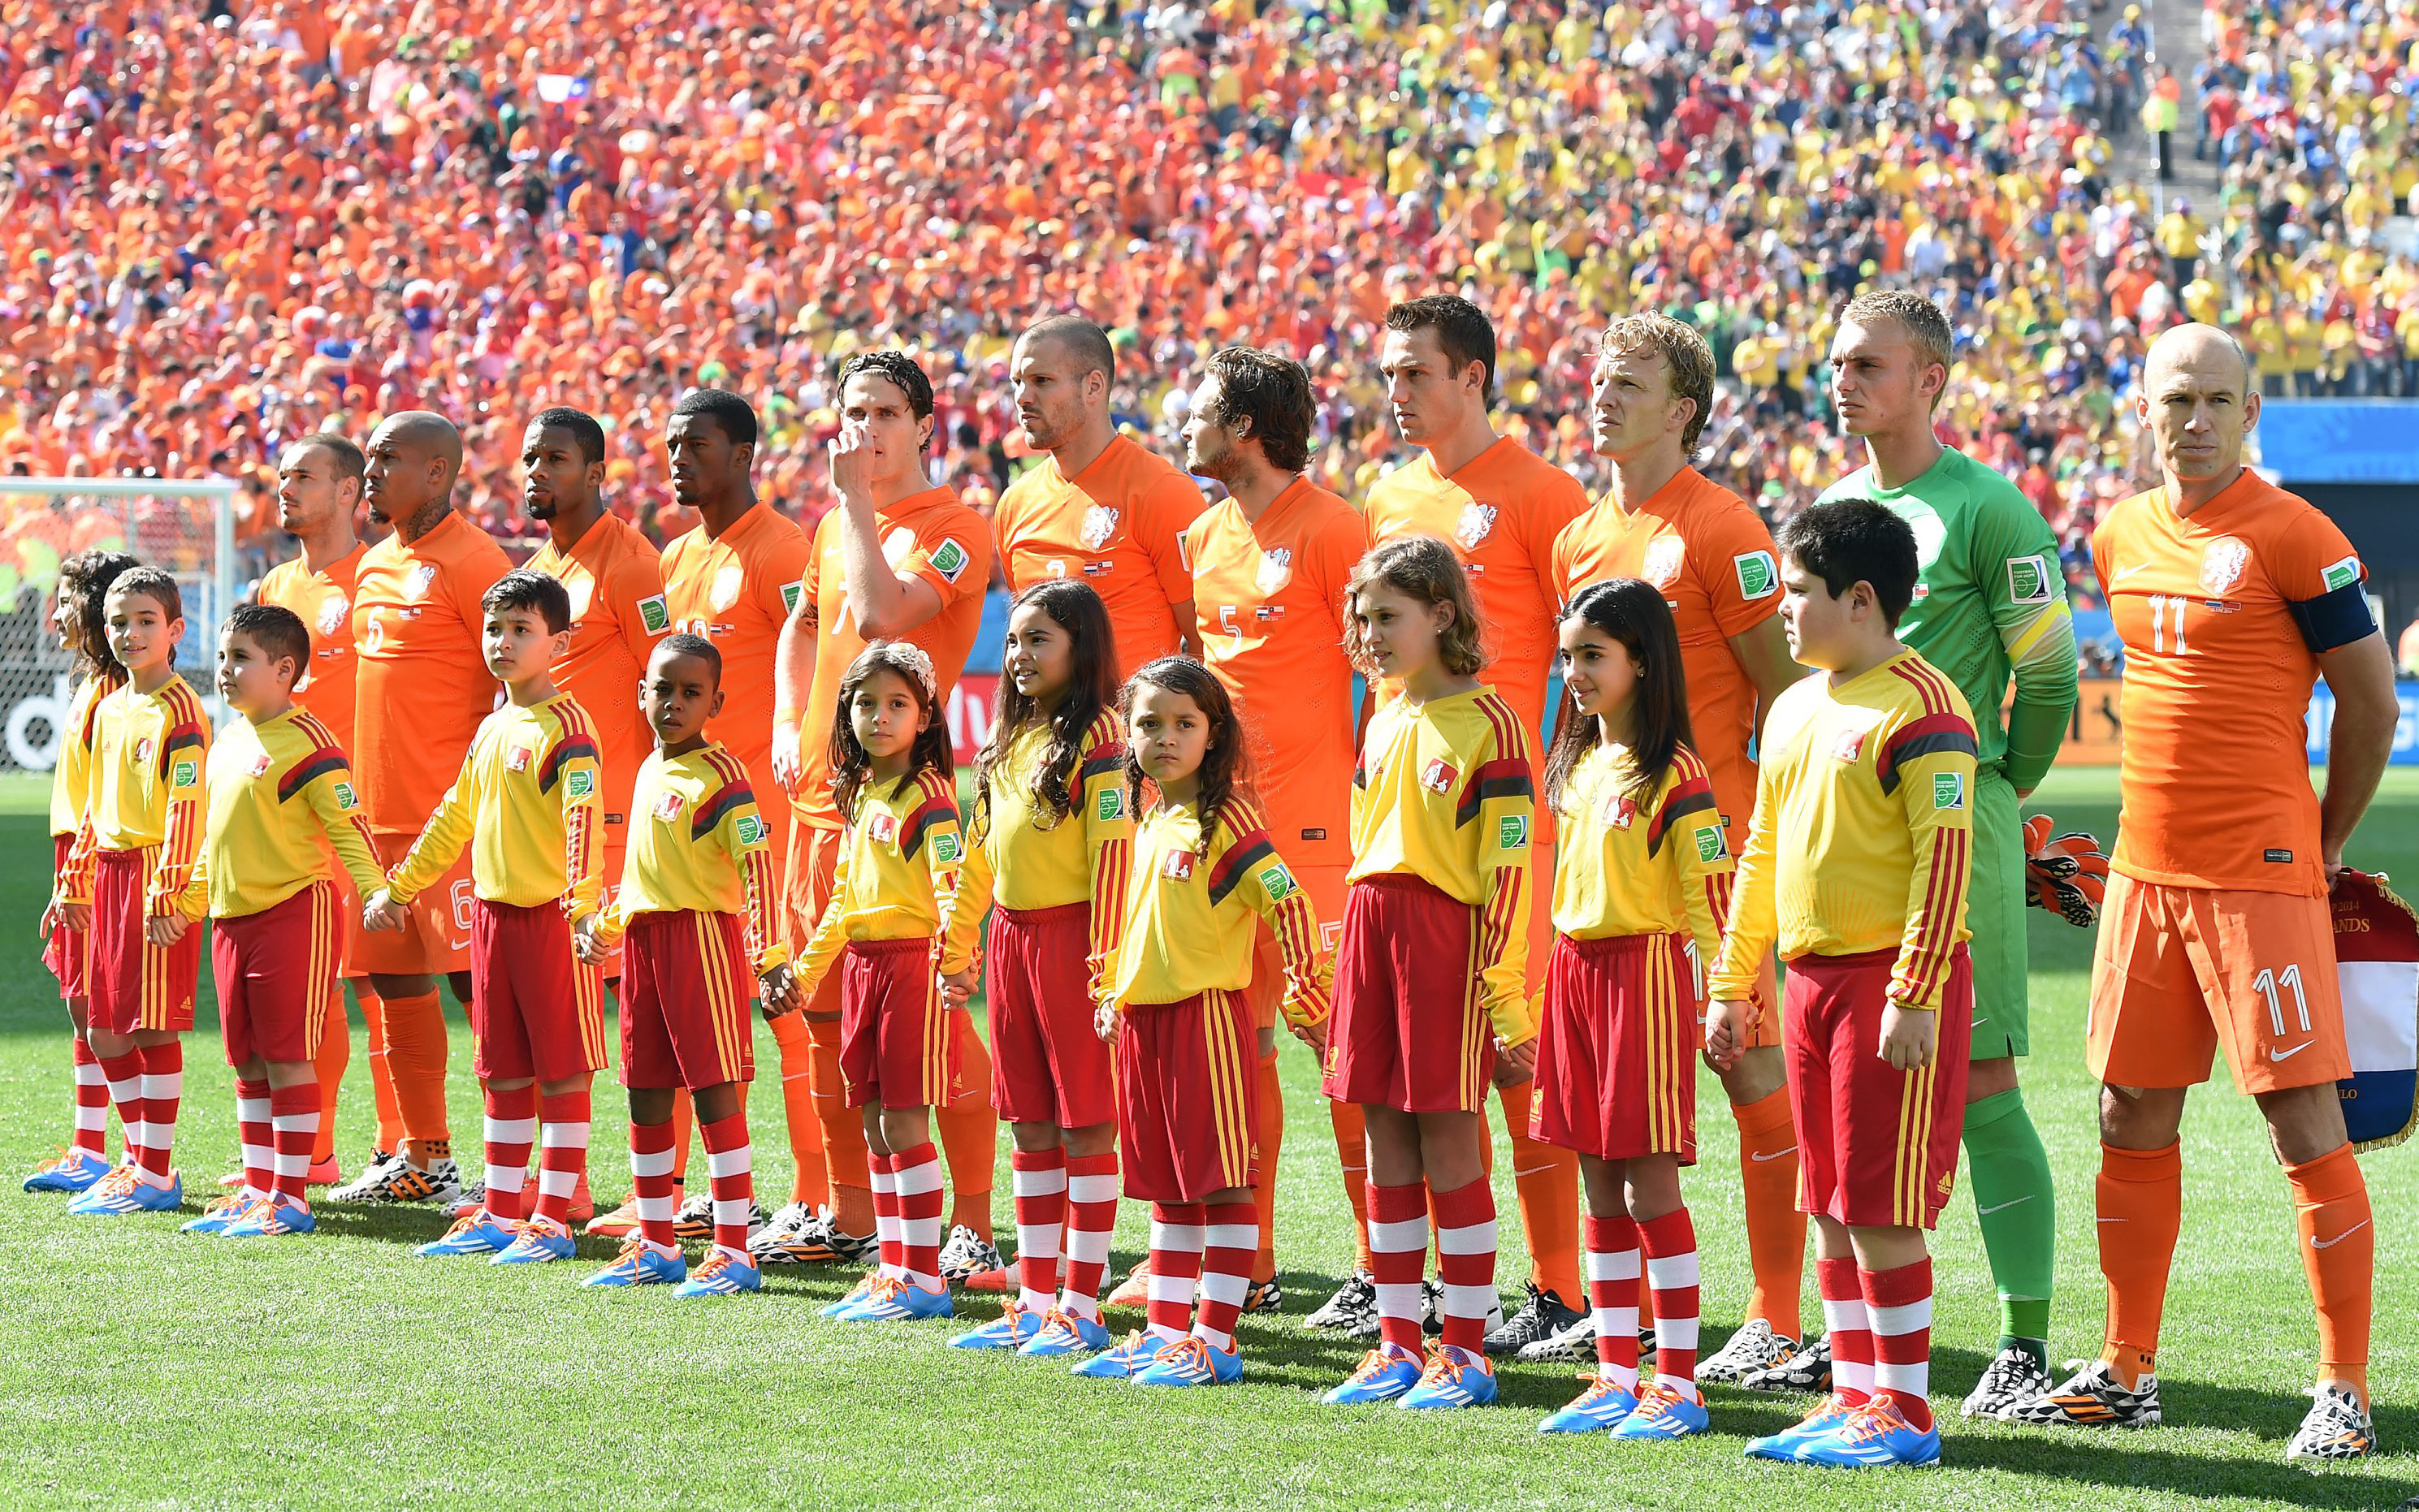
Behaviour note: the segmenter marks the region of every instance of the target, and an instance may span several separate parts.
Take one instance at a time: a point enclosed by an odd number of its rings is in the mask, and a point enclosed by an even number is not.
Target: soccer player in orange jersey
[[[786,882],[793,948],[801,952],[829,900],[843,837],[830,765],[838,691],[851,663],[871,641],[908,640],[930,654],[944,709],[978,629],[992,558],[991,532],[981,516],[930,481],[923,463],[933,435],[932,389],[921,369],[901,351],[877,351],[854,357],[843,369],[840,389],[841,433],[831,445],[831,477],[841,502],[820,521],[801,591],[781,633],[773,776],[793,801],[794,820]],[[874,1229],[871,1184],[862,1122],[846,1104],[840,1077],[840,990],[834,975],[807,1000],[804,1013],[774,1019],[786,1088],[804,1070],[828,1165],[829,1205],[804,1181],[752,1249],[763,1262],[862,1259]],[[952,1281],[1002,1267],[991,1236],[989,1207],[997,1144],[989,1059],[965,1012],[948,1016],[959,1076],[936,1118],[950,1175],[952,1212],[942,1271]],[[793,1151],[809,1137],[793,1116]]]
[[[264,573],[254,594],[258,603],[286,609],[300,618],[312,640],[310,656],[293,691],[294,702],[328,727],[344,750],[353,749],[357,670],[350,611],[365,547],[355,535],[354,518],[362,492],[364,457],[351,439],[333,433],[314,433],[290,441],[279,457],[277,498],[279,528],[296,539],[301,554]],[[335,1114],[351,1048],[341,990],[328,995],[328,1021],[319,1036],[314,1063],[322,1099],[307,1180],[315,1184],[333,1184],[341,1180],[333,1147]],[[377,1129],[376,1150],[393,1151],[403,1136],[385,1056],[371,1061]],[[345,960],[350,960],[350,943],[360,931],[360,909],[341,866],[333,869]],[[368,994],[368,985],[355,970],[357,994]]]
[[[1780,588],[1772,535],[1750,506],[1689,466],[1711,407],[1715,366],[1710,346],[1693,328],[1657,313],[1616,320],[1600,339],[1590,414],[1594,449],[1614,466],[1612,492],[1565,527],[1557,538],[1550,574],[1554,594],[1566,603],[1590,584],[1619,578],[1644,579],[1663,592],[1678,631],[1691,726],[1733,849],[1743,843],[1754,800],[1756,770],[1749,749],[1777,695],[1803,674],[1791,657],[1779,614]],[[1799,1343],[1806,1220],[1796,1210],[1797,1144],[1785,1088],[1778,997],[1769,969],[1758,993],[1766,1009],[1753,1030],[1753,1046],[1720,1075],[1741,1133],[1738,1153],[1753,1283],[1742,1329],[1699,1368],[1699,1380],[1729,1382],[1785,1361]]]
[[[362,555],[350,610],[357,667],[353,755],[375,851],[382,867],[399,863],[451,785],[498,692],[481,649],[484,594],[511,566],[501,548],[477,527],[453,511],[451,493],[462,465],[462,438],[453,423],[431,411],[407,411],[381,421],[365,447],[364,492],[374,522],[392,525],[393,533]],[[451,1201],[461,1195],[444,1099],[448,1037],[434,976],[446,973],[458,1001],[471,1002],[469,959],[473,893],[467,855],[417,897],[401,929],[355,937],[350,966],[368,974],[370,994],[363,1001],[372,1058],[386,1060],[403,1131],[397,1149],[330,1197],[337,1200]]]
[[[1487,665],[1481,675],[1518,716],[1533,751],[1541,747],[1545,695],[1556,648],[1557,600],[1548,579],[1555,538],[1588,504],[1578,481],[1493,429],[1487,413],[1493,395],[1496,348],[1493,327],[1476,305],[1441,294],[1397,304],[1388,312],[1379,364],[1394,424],[1422,454],[1372,485],[1363,507],[1374,543],[1425,534],[1448,541],[1463,562],[1486,628]],[[1579,1271],[1579,1177],[1575,1153],[1529,1139],[1531,1084],[1526,1073],[1500,1062],[1498,1094],[1511,1143],[1519,1207],[1532,1258],[1529,1300],[1519,1313],[1487,1336],[1488,1353],[1508,1353],[1586,1325]],[[1532,889],[1528,926],[1533,1009],[1551,934],[1548,901]],[[1337,1130],[1349,1177],[1360,1143],[1348,1109],[1336,1109]],[[1549,869],[1552,816],[1541,810],[1535,818],[1538,865]]]
[[[1366,524],[1347,501],[1303,478],[1316,408],[1307,371],[1288,359],[1250,347],[1229,347],[1210,357],[1185,431],[1188,470],[1224,484],[1229,496],[1198,517],[1186,536],[1199,642],[1208,665],[1233,696],[1248,739],[1256,793],[1271,833],[1308,899],[1330,955],[1342,924],[1346,872],[1350,861],[1349,807],[1354,727],[1350,667],[1342,655],[1345,585],[1369,543]],[[1287,981],[1274,933],[1263,926],[1249,997],[1257,1032],[1257,1124],[1260,1152],[1254,1188],[1260,1234],[1245,1311],[1277,1306],[1272,1229],[1276,1176],[1286,1119],[1277,1062],[1279,1010]],[[1361,1222],[1359,1273],[1367,1273],[1365,1219]]]
[[[1205,506],[1201,493],[1181,471],[1117,430],[1108,406],[1116,359],[1105,331],[1082,316],[1057,314],[1026,328],[1013,347],[1009,372],[1025,442],[1050,454],[1004,490],[994,515],[995,532],[1011,588],[1019,591],[1046,577],[1081,576],[1101,595],[1115,628],[1122,677],[1156,657],[1187,649],[1194,617],[1180,536]]]
[[[2098,1229],[2108,1300],[2104,1351],[2068,1382],[2009,1411],[2011,1421],[2148,1426],[2161,1421],[2154,1357],[2180,1216],[2180,1123],[2189,1087],[2206,1079],[2222,1046],[2238,1087],[2257,1099],[2293,1198],[2302,1260],[2316,1302],[2319,1359],[2314,1402],[2287,1456],[2317,1461],[2366,1456],[2375,1445],[2366,1382],[2376,1230],[2334,1083],[2350,1072],[2327,895],[2387,761],[2397,716],[2391,657],[2364,594],[2365,569],[2345,535],[2322,513],[2242,466],[2242,448],[2261,408],[2242,347],[2216,328],[2186,324],[2152,344],[2135,405],[2161,455],[2162,486],[2117,504],[2093,535],[2094,562],[2126,653],[2121,698],[2123,808],[2096,953],[2087,1031],[2088,1067],[2102,1081]],[[2309,690],[2322,677],[2334,698],[2324,797],[2312,792],[2303,748]]]

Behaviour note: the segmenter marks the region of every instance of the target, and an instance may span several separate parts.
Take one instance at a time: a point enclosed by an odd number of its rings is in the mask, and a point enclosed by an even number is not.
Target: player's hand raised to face
[[[1894,1002],[1884,1008],[1878,1054],[1893,1068],[1906,1073],[1931,1066],[1937,1054],[1937,1015],[1931,1011],[1908,1008]]]
[[[843,422],[827,450],[832,486],[842,496],[866,496],[870,494],[874,458],[869,427],[861,422]]]

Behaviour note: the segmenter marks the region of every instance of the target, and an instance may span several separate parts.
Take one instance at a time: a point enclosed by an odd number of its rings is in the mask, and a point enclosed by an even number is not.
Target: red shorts
[[[474,1072],[482,1080],[560,1080],[590,1075],[609,1064],[602,1021],[602,982],[597,969],[577,960],[570,924],[559,903],[522,907],[474,899],[470,919],[471,1019],[475,1036]]]
[[[1324,1092],[1332,1099],[1411,1112],[1483,1111],[1495,1059],[1494,1036],[1471,957],[1479,910],[1407,874],[1364,878],[1349,887],[1336,961]]]
[[[1199,1202],[1215,1192],[1255,1185],[1257,1171],[1256,1041],[1250,1007],[1240,992],[1210,991],[1175,1003],[1125,1005],[1117,1044],[1117,1080],[1123,1093],[1117,1109],[1124,1196],[1143,1201]]]
[[[1088,970],[1091,911],[1088,902],[1039,910],[994,909],[989,927],[988,1021],[995,1073],[991,1101],[1002,1117],[1013,1123],[1041,1123],[1071,1130],[1111,1123],[1116,1117],[1110,1050],[1095,1030]]]
[[[1694,1164],[1696,1066],[1702,1008],[1687,936],[1654,934],[1580,940],[1557,937],[1548,961],[1529,1138],[1601,1159],[1623,1160],[1649,1154],[1675,1154],[1683,1165]]]
[[[632,918],[623,944],[621,990],[622,1082],[640,1090],[698,1089],[753,1080],[753,1054],[749,1006],[755,985],[745,951],[741,920],[732,913],[674,910],[643,912]]]
[[[328,1019],[329,998],[335,989],[340,938],[338,893],[331,881],[309,884],[277,905],[250,915],[213,920],[211,952],[226,1063],[236,1067],[254,1060],[287,1062],[310,1061],[316,1055]]]
[[[92,901],[87,979],[89,1026],[121,1036],[143,1031],[184,1032],[193,1028],[195,989],[204,928],[190,926],[177,944],[162,951],[147,943],[145,894],[158,847],[139,849],[98,851]]]
[[[479,905],[471,877],[471,848],[467,845],[440,879],[417,894],[406,908],[407,920],[400,931],[355,931],[347,942],[344,975],[441,975],[474,969],[474,913]],[[416,834],[373,832],[370,837],[373,853],[381,867],[391,871],[403,861],[417,838]]]
[[[876,1103],[885,1107],[939,1107],[950,1102],[957,1061],[954,1027],[939,995],[932,939],[919,938],[847,943],[840,962],[841,1019],[840,1063],[846,1107],[858,1107]]]
[[[2109,879],[2097,939],[2087,1022],[2087,1064],[2094,1077],[2121,1087],[2182,1088],[2209,1079],[2215,1052],[2222,1046],[2239,1090],[2252,1094],[2337,1081],[2350,1075],[2330,908],[2324,897],[2146,883],[2119,873]]]
[[[87,996],[89,941],[85,932],[61,924],[54,927],[47,937],[41,961],[59,983],[63,998],[73,999]],[[54,835],[54,878],[63,872],[75,835]]]
[[[1972,1026],[1973,985],[1970,956],[1960,944],[1939,1000],[1936,1053],[1931,1066],[1917,1072],[1895,1071],[1877,1053],[1896,949],[1842,955],[1802,955],[1788,962],[1784,1025],[1787,1088],[1801,1149],[1800,1210],[1857,1227],[1934,1227],[1952,1190],[1962,1131]]]

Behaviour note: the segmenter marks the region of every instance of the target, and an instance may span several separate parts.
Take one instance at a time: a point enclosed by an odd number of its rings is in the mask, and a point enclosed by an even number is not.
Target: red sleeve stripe
[[[1276,854],[1272,844],[1263,829],[1256,827],[1234,838],[1210,872],[1208,881],[1208,894],[1210,905],[1215,908],[1227,897],[1249,869]]]
[[[749,774],[744,765],[725,751],[715,749],[704,753],[707,764],[726,784],[734,783],[750,784]]]
[[[1950,712],[1952,706],[1947,693],[1948,682],[1936,669],[1912,662],[1902,662],[1891,667],[1894,674],[1914,688],[1928,715]]]
[[[1078,773],[1078,786],[1087,783],[1096,776],[1121,771],[1124,763],[1125,748],[1121,741],[1093,747],[1082,760]]]
[[[929,796],[907,818],[901,840],[901,855],[907,859],[917,855],[928,832],[944,821],[957,823],[958,817],[953,799],[938,796]]]
[[[1496,726],[1501,756],[1527,762],[1530,756],[1528,733],[1520,723],[1518,714],[1499,694],[1489,694],[1477,701],[1480,708],[1487,712],[1491,723]]]
[[[341,750],[325,747],[309,753],[290,770],[278,787],[278,800],[281,803],[290,801],[321,776],[349,773],[349,764]]]
[[[590,737],[583,732],[570,735],[557,742],[541,767],[539,777],[540,792],[550,792],[561,777],[562,768],[574,759],[583,757],[593,762],[602,762],[598,748]]]
[[[1472,772],[1465,786],[1456,812],[1456,828],[1466,826],[1477,818],[1485,802],[1494,799],[1520,798],[1534,802],[1535,796],[1533,776],[1526,761],[1518,759],[1497,759],[1483,764]]]
[[[1708,780],[1702,775],[1687,777],[1672,787],[1646,832],[1647,853],[1650,858],[1656,856],[1671,826],[1679,819],[1692,813],[1714,811],[1717,806]]]
[[[1966,888],[1965,866],[1970,846],[1970,832],[1961,830],[1936,831],[1921,927],[1901,985],[1903,996],[1930,1002],[1938,988],[1954,946],[1953,916]]]
[[[754,802],[753,791],[743,779],[729,782],[699,808],[692,821],[692,840],[701,840],[712,832],[731,811],[743,804]]]
[[[1904,764],[1927,755],[1948,752],[1980,756],[1976,732],[1971,723],[1951,711],[1929,713],[1902,727],[1876,758],[1876,773],[1884,795],[1895,793],[1900,784],[1900,771]]]

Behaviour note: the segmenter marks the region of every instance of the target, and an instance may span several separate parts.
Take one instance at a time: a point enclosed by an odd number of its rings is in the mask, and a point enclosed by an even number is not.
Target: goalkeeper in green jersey
[[[1842,309],[1831,349],[1832,394],[1844,432],[1864,438],[1869,464],[1826,491],[1822,502],[1854,497],[1879,501],[1909,523],[1918,538],[1920,576],[1899,636],[1955,682],[1973,710],[1979,740],[1968,917],[1976,991],[1964,1136],[1973,1199],[2003,1310],[1997,1354],[1964,1405],[1967,1416],[1993,1416],[2049,1386],[2047,1341],[2055,1241],[2054,1190],[2045,1153],[2022,1099],[2014,1058],[2027,1054],[2026,864],[2019,807],[2052,765],[2078,700],[2076,649],[2056,541],[2043,517],[2003,474],[1936,439],[1933,414],[1949,382],[1953,335],[1942,312],[1928,299],[1904,292],[1868,292]]]

